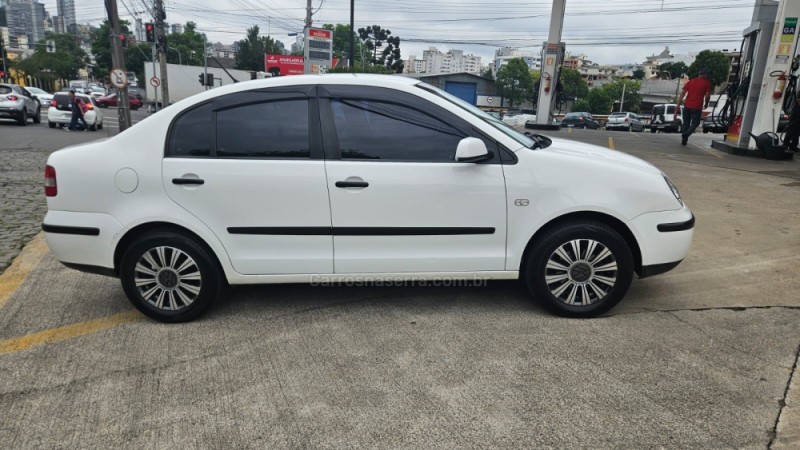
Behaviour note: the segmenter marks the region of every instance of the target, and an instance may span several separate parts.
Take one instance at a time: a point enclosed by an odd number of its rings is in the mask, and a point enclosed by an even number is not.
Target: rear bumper
[[[119,236],[124,231],[124,227],[113,217],[107,214],[60,211],[50,210],[46,215],[42,225],[46,240],[51,252],[58,260],[67,265],[92,266],[114,271],[114,243]]]
[[[22,113],[22,107],[17,108],[15,107],[0,107],[0,117],[7,117],[16,118],[21,117]]]

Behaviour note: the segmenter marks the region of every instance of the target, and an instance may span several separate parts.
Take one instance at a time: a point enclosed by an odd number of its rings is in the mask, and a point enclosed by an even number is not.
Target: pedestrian
[[[82,101],[76,97],[74,89],[69,91],[71,111],[71,120],[69,126],[64,130],[69,131],[74,131],[76,128],[79,120],[83,122],[84,131],[87,132],[89,131],[89,127],[84,117],[83,110]]]
[[[683,121],[682,128],[682,145],[687,145],[689,136],[692,135],[701,122],[703,109],[708,107],[712,88],[713,87],[708,78],[708,70],[705,68],[700,68],[698,77],[689,80],[685,85],[677,101],[676,111],[680,111],[681,104],[684,103],[684,108],[682,114]]]
[[[783,141],[790,150],[799,151],[798,145],[800,142],[800,92],[799,90],[795,98],[795,104],[790,114],[788,123],[785,129],[785,133]]]

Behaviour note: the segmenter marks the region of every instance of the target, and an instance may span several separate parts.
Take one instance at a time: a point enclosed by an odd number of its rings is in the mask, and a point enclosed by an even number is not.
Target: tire
[[[40,124],[41,122],[41,111],[40,107],[38,108],[37,109],[36,114],[33,120],[35,124]]]
[[[97,129],[100,130],[104,129],[103,128],[103,124],[101,123],[97,125]]]
[[[551,311],[560,316],[580,318],[595,317],[608,311],[619,303],[627,292],[633,277],[634,260],[631,251],[626,242],[616,231],[604,224],[592,221],[575,221],[556,226],[548,230],[532,247],[525,262],[523,275],[530,294]],[[578,256],[574,250],[573,243],[578,244]]]
[[[93,131],[97,131],[97,125],[95,124],[93,124],[88,127],[89,130],[95,132]]]
[[[650,128],[650,132],[654,134],[655,134],[657,130],[655,129],[657,128]]]
[[[171,323],[186,322],[196,319],[206,312],[213,303],[220,289],[222,276],[221,270],[210,250],[193,239],[182,234],[167,230],[150,232],[138,238],[125,250],[120,266],[120,278],[123,289],[131,302],[139,311],[151,318],[161,322]],[[170,269],[185,267],[179,271]],[[136,286],[138,277],[140,286]]]
[[[56,128],[56,124],[52,122],[48,122],[48,124],[49,128],[53,129]]]
[[[21,117],[18,120],[18,124],[21,126],[26,126],[27,124],[28,118],[27,109],[23,109]]]

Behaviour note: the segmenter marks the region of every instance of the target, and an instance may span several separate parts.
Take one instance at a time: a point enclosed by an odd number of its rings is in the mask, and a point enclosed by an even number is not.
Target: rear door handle
[[[201,185],[205,184],[203,179],[195,178],[173,178],[172,183],[176,185]]]
[[[338,188],[365,188],[369,186],[369,183],[365,181],[337,181],[334,185]]]

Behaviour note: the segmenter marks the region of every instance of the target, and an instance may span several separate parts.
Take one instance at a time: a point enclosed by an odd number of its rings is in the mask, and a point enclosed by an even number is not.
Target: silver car
[[[30,117],[37,125],[41,120],[40,116],[41,108],[39,102],[35,100],[32,94],[26,89],[18,85],[10,84],[0,84],[0,118],[7,118],[15,120],[21,125],[25,127]]]

